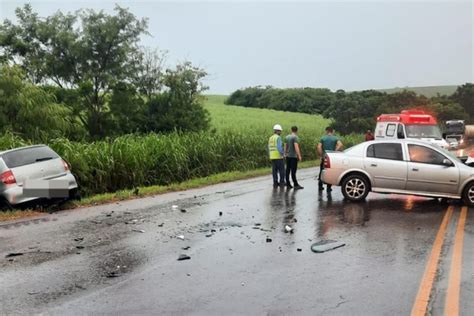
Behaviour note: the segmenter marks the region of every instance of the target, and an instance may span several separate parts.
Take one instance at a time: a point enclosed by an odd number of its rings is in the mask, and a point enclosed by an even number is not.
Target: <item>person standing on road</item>
[[[273,126],[274,134],[269,138],[268,145],[268,151],[269,157],[272,163],[273,186],[275,188],[279,186],[284,187],[285,183],[284,176],[285,176],[284,153],[282,140],[280,134],[281,136],[282,129],[281,125],[277,124]]]
[[[333,127],[326,127],[326,134],[321,138],[319,143],[317,146],[317,151],[321,158],[319,178],[319,191],[322,191],[324,189],[322,180],[321,179],[322,171],[324,168],[324,160],[326,151],[338,151],[342,149],[343,145],[337,136],[333,135]],[[328,192],[332,191],[331,185],[328,184],[327,187]]]
[[[291,128],[292,133],[286,136],[285,146],[286,166],[286,185],[288,189],[294,188],[296,190],[304,188],[299,185],[296,176],[298,161],[302,161],[301,153],[299,145],[299,139],[297,135],[298,131],[297,125]],[[293,180],[293,186],[291,185],[289,177],[291,172],[292,182]]]
[[[369,128],[365,134],[365,141],[370,141],[374,140],[374,135],[373,135],[371,130]]]

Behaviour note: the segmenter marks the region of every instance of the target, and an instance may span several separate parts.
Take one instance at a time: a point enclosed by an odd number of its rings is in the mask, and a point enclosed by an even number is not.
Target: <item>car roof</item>
[[[3,151],[0,151],[0,156],[7,153],[12,152],[19,150],[27,149],[30,148],[43,147],[48,146],[43,144],[39,144],[37,145],[33,145],[20,147],[7,150]]]
[[[429,145],[434,147],[433,144],[428,141],[423,140],[411,139],[380,139],[379,137],[379,139],[363,142],[366,143],[378,143],[382,142],[387,143],[401,143],[399,144],[406,143],[416,144],[425,145]]]

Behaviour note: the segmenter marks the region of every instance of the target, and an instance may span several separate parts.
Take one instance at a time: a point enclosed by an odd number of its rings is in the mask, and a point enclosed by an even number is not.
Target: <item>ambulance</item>
[[[378,117],[374,136],[376,140],[399,139],[413,139],[426,141],[445,149],[449,149],[449,144],[443,139],[441,130],[437,123],[436,119],[431,115],[423,111],[417,110],[405,110],[398,114],[383,114]]]

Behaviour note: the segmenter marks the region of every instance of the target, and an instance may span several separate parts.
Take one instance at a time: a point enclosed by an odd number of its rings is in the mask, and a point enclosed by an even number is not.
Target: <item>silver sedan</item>
[[[423,141],[409,140],[397,140],[389,141],[377,140],[363,143],[350,148],[343,152],[328,152],[325,157],[325,167],[322,173],[322,182],[333,185],[340,185],[344,197],[352,201],[359,201],[365,199],[369,192],[389,193],[415,195],[440,198],[462,199],[468,206],[474,206],[474,168],[465,165],[455,156],[441,148]]]

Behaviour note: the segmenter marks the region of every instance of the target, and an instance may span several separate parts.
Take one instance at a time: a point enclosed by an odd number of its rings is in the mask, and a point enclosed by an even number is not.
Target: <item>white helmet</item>
[[[274,124],[273,130],[282,131],[282,129],[281,125],[277,124],[275,126]]]

